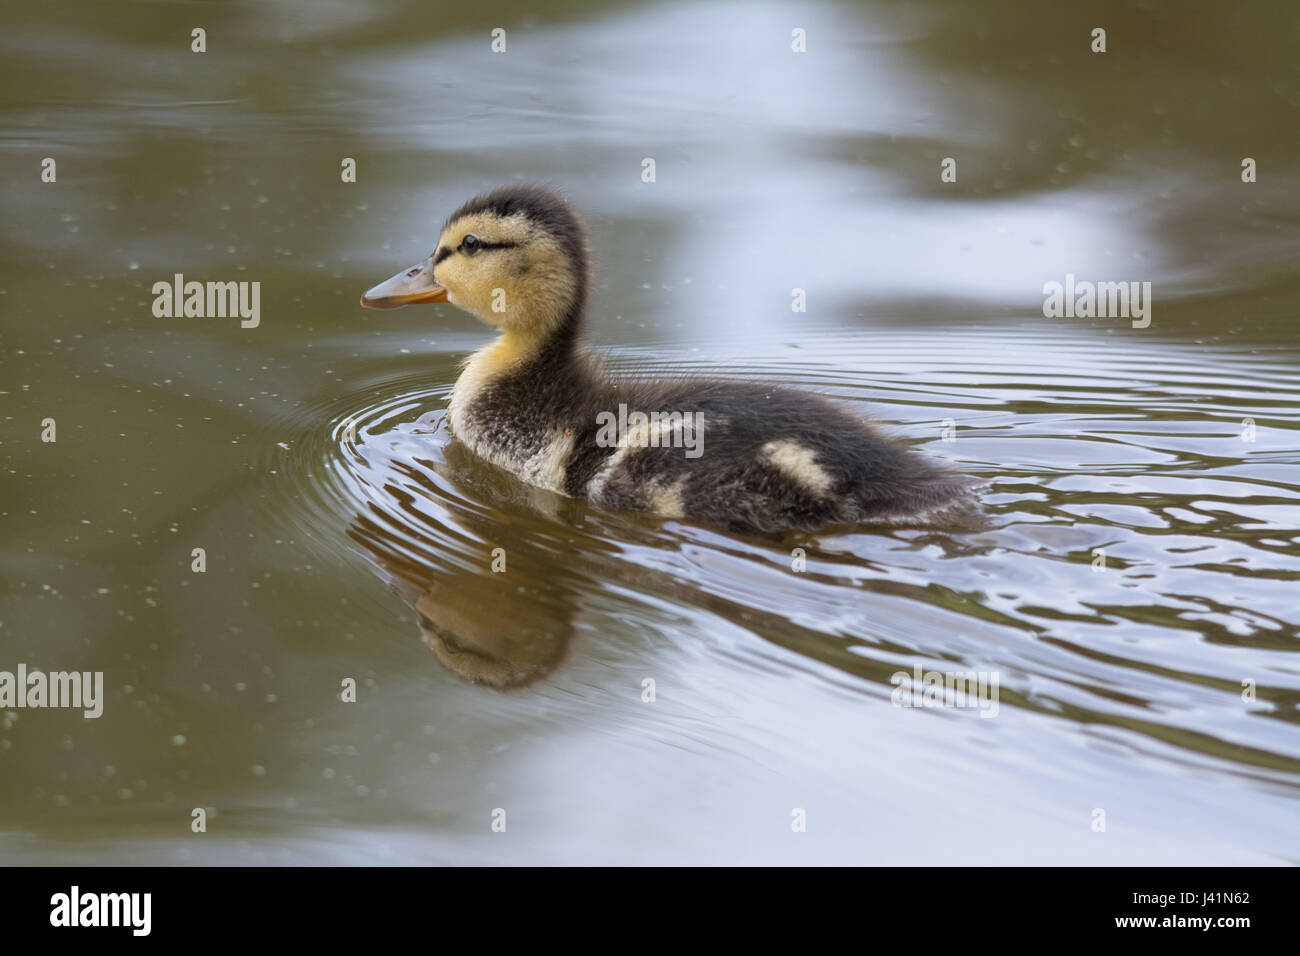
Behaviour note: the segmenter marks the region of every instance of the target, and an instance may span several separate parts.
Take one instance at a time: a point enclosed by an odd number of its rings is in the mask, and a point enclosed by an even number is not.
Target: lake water
[[[63,10],[13,3],[0,42],[0,245],[0,666],[104,672],[103,714],[0,707],[0,859],[10,863],[1294,863],[1300,861],[1300,257],[1300,161],[1294,15],[1277,7],[1204,3],[1066,12],[1038,4],[570,5],[554,16],[525,5],[437,12],[418,2],[111,6],[82,0]],[[359,292],[428,253],[446,214],[475,192],[511,181],[550,181],[588,215],[598,272],[587,333],[618,375],[694,372],[788,384],[835,396],[935,457],[988,481],[985,526],[754,537],[591,507],[519,484],[450,441],[443,416],[459,361],[490,332],[447,305],[367,313]],[[1067,279],[1152,283],[1151,319],[1044,317],[1043,284]],[[153,283],[185,279],[260,282],[260,319],[155,317]],[[897,673],[996,674],[997,707],[896,707]],[[1094,26],[1108,28],[1108,52],[1089,52]],[[207,53],[190,52],[192,28],[205,28]]]

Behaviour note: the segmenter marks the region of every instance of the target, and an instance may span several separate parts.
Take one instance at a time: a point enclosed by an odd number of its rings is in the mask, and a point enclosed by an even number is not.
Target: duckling
[[[447,415],[453,436],[477,455],[534,485],[601,505],[711,523],[739,532],[815,531],[834,524],[925,524],[955,509],[968,513],[977,483],[947,471],[887,437],[842,406],[806,391],[760,383],[688,378],[626,381],[609,376],[579,342],[588,295],[588,239],[582,220],[564,198],[545,187],[509,186],[472,198],[448,217],[430,257],[367,291],[360,302],[367,308],[393,308],[416,303],[450,302],[501,331],[496,340],[468,356],[451,396]]]

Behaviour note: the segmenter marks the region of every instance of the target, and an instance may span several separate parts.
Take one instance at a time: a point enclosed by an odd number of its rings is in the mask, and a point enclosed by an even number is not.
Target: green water
[[[0,859],[7,863],[468,862],[1252,863],[1300,861],[1300,601],[1300,275],[1300,164],[1295,12],[1283,4],[765,4],[439,6],[411,3],[81,3],[6,3],[0,43],[0,666],[104,672],[104,713],[0,708]],[[588,334],[620,375],[699,371],[802,386],[837,397],[990,486],[985,529],[879,530],[773,539],[602,511],[520,485],[450,443],[442,416],[458,362],[490,333],[449,306],[363,312],[359,292],[428,253],[445,214],[474,193],[512,180],[555,183],[588,215],[598,270]],[[1044,317],[1043,284],[1066,278],[1152,283],[1151,319]],[[999,674],[996,717],[971,709],[893,707],[891,676],[917,668]],[[152,286],[185,279],[260,283],[260,319],[155,317]],[[505,693],[462,679],[484,660],[528,678]],[[456,635],[457,652],[435,655],[421,637],[420,616]],[[1089,52],[1094,26],[1108,28],[1108,52]],[[807,53],[790,51],[793,28],[807,30]],[[1243,157],[1257,161],[1258,182],[1241,182]],[[193,28],[205,28],[207,53],[190,52]],[[942,159],[956,159],[957,182],[940,181]]]

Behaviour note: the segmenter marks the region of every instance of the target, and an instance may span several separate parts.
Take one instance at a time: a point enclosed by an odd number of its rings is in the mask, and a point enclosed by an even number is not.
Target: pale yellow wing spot
[[[827,496],[835,484],[833,478],[817,461],[813,451],[795,442],[787,440],[778,440],[769,442],[762,446],[762,452],[769,462],[798,485],[818,496]]]

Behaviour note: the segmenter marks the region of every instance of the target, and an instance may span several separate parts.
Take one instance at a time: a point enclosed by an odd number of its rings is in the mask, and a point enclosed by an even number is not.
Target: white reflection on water
[[[996,144],[1001,151],[1038,148],[1011,135],[1012,113],[998,114],[996,91],[968,81],[958,90],[912,61],[897,29],[871,25],[875,12],[824,6],[799,10],[813,38],[813,53],[789,52],[790,11],[784,7],[684,5],[606,15],[574,32],[559,26],[518,33],[504,55],[494,56],[459,37],[423,44],[400,54],[364,55],[343,71],[351,87],[369,89],[365,110],[354,116],[376,143],[435,156],[430,183],[403,196],[390,235],[434,235],[437,221],[482,185],[484,169],[500,169],[500,178],[544,178],[566,187],[594,219],[664,221],[672,230],[659,247],[643,250],[656,261],[646,278],[662,277],[682,291],[683,307],[718,331],[779,328],[789,322],[790,289],[809,288],[817,306],[916,296],[1039,307],[1044,281],[1074,275],[1162,282],[1172,267],[1148,232],[1151,216],[1134,214],[1134,194],[1150,194],[1153,179],[1095,179],[1056,191],[970,201],[969,191],[939,184],[939,159],[955,152],[976,179],[976,158]],[[901,169],[888,155],[913,136],[916,157]],[[657,182],[639,180],[644,156],[657,160]],[[926,144],[924,130],[943,129],[943,143]],[[844,15],[855,20],[852,39],[843,30]]]

